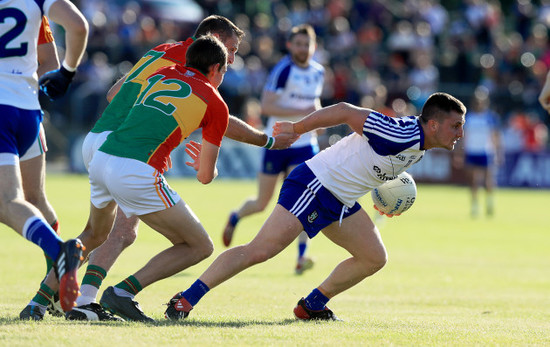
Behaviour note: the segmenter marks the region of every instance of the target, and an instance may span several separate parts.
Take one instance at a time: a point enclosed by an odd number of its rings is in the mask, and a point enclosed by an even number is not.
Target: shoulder
[[[325,69],[323,65],[322,65],[318,62],[314,60],[311,60],[310,64],[310,68],[313,70],[323,73],[325,72]]]
[[[272,70],[272,74],[280,74],[284,71],[290,70],[290,68],[294,65],[292,61],[289,56],[285,56],[274,66]]]

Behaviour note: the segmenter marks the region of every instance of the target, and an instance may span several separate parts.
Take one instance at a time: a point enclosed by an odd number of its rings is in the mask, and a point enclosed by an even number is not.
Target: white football
[[[374,203],[378,210],[386,214],[393,215],[398,215],[408,210],[413,204],[416,198],[417,191],[415,182],[411,175],[406,172],[403,172],[397,176],[397,178],[387,182],[371,191],[371,196]]]

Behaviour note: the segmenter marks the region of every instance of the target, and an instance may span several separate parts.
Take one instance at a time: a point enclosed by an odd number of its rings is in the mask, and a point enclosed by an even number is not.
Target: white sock
[[[47,306],[45,306],[31,300],[29,303],[29,305],[36,306],[40,310],[42,314],[45,314],[47,309]]]
[[[96,302],[96,300],[97,294],[99,289],[92,285],[88,284],[83,284],[80,289],[82,295],[78,297],[76,301],[77,306],[81,306],[90,304]]]
[[[117,287],[112,287],[114,288],[114,292],[117,296],[124,297],[128,297],[132,299],[132,300],[134,299],[134,295],[124,290]]]

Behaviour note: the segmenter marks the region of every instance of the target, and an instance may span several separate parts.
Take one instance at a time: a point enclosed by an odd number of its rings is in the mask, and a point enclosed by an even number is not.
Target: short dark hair
[[[188,48],[186,54],[186,66],[194,68],[198,70],[206,76],[208,73],[211,66],[216,64],[220,64],[220,70],[227,64],[227,55],[228,55],[226,47],[222,44],[220,40],[211,35],[204,35],[194,41]]]
[[[218,15],[211,15],[201,21],[194,34],[194,37],[197,38],[209,34],[218,34],[221,40],[224,41],[231,36],[236,35],[240,43],[245,34],[242,30],[238,28],[235,24],[225,17]]]
[[[312,42],[316,42],[316,34],[314,29],[311,25],[307,24],[303,24],[292,27],[291,29],[287,40],[290,41],[297,35],[299,34],[303,34],[309,36]]]
[[[448,93],[439,92],[430,95],[423,107],[421,112],[420,119],[425,123],[431,119],[435,119],[436,121],[441,122],[446,116],[450,111],[455,111],[462,115],[466,114],[466,108],[462,102]]]

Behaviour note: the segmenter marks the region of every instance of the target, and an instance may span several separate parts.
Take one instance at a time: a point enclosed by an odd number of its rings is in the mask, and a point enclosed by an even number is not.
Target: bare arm
[[[85,50],[87,42],[88,30],[88,24],[80,11],[71,2],[64,0],[58,0],[52,4],[49,14],[50,19],[62,26],[65,31],[66,52],[65,53],[64,62],[71,68],[75,68],[79,65]]]
[[[312,106],[306,109],[298,109],[291,106],[293,105],[288,105],[280,106],[278,102],[280,97],[277,93],[268,91],[263,91],[261,101],[262,113],[268,116],[298,117],[302,117],[314,111],[320,107],[320,101],[317,100],[314,106]]]
[[[546,77],[545,83],[541,92],[538,99],[541,105],[546,111],[550,113],[550,71],[549,71]]]
[[[37,48],[38,61],[39,65],[37,71],[39,78],[45,73],[49,71],[55,70],[59,68],[59,62],[57,54],[56,46],[54,42],[49,42],[38,45]]]
[[[312,113],[297,122],[277,122],[274,126],[274,134],[285,133],[289,133],[302,134],[316,129],[330,127],[342,124],[347,124],[354,131],[360,135],[363,131],[363,125],[367,117],[372,110],[365,108],[361,108],[341,101],[340,103],[323,108]]]
[[[110,102],[113,101],[112,100],[119,91],[122,85],[125,81],[126,80],[127,74],[126,74],[113,85],[109,90],[106,97],[109,103]]]
[[[220,147],[213,144],[203,139],[203,143],[201,147],[199,156],[200,162],[197,172],[196,176],[199,181],[204,184],[208,184],[215,179],[218,173],[216,166],[217,161]]]
[[[233,140],[261,147],[265,146],[268,141],[268,135],[256,129],[245,122],[234,116],[230,115],[228,126],[225,136]],[[275,142],[272,149],[286,149],[300,137],[293,134],[281,134],[275,137]]]

